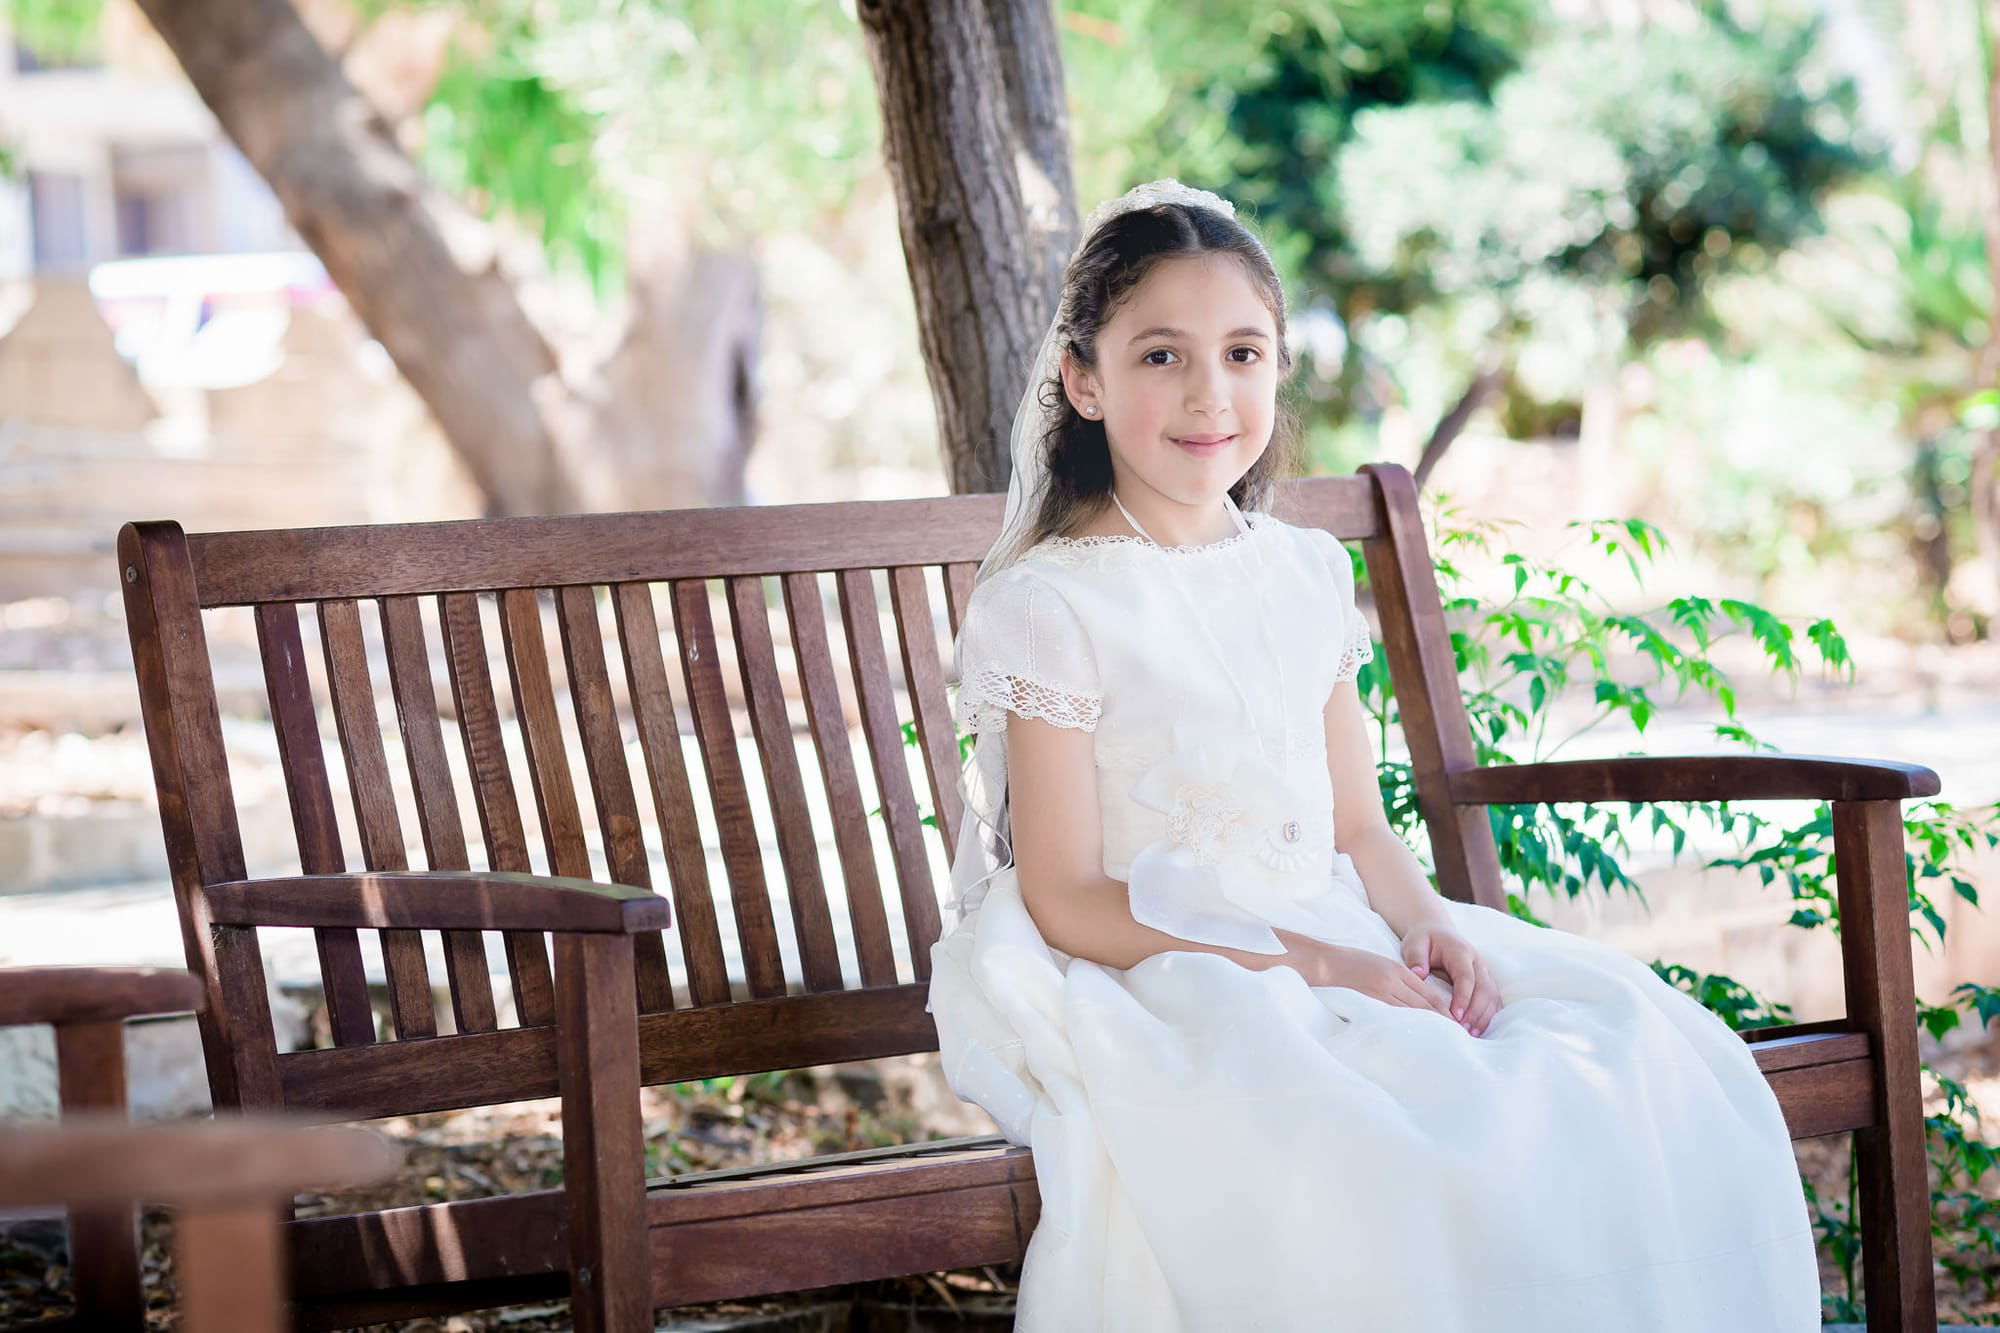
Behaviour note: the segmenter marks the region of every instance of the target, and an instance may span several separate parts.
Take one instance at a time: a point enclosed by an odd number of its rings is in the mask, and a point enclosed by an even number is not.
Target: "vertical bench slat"
[[[516,587],[501,592],[502,638],[528,763],[531,787],[539,814],[551,874],[588,880],[595,878],[555,702],[537,590]]]
[[[357,603],[340,599],[320,603],[318,610],[329,685],[360,833],[365,866],[372,870],[408,870],[407,852],[392,787]],[[428,1036],[436,1034],[436,1021],[421,933],[414,930],[385,930],[380,933],[393,1024],[399,1037]]]
[[[713,897],[668,674],[665,667],[651,584],[640,582],[617,585],[612,592],[632,709],[641,744],[668,867],[675,929],[688,979],[692,1005],[724,1004],[731,998]]]
[[[455,787],[447,759],[418,600],[412,596],[394,596],[379,600],[391,682],[429,868],[437,870],[466,870],[469,866]],[[447,973],[457,1029],[461,1032],[492,1031],[497,1023],[483,936],[477,931],[449,931],[442,934]]]
[[[978,562],[948,562],[943,567],[949,621],[954,641],[962,624],[965,608],[975,584]]]
[[[746,979],[753,999],[785,994],[785,986],[761,855],[737,745],[737,737],[722,677],[711,617],[706,579],[672,580],[670,587],[685,679],[721,844]]]
[[[814,831],[811,822],[789,716],[778,671],[762,576],[732,576],[725,581],[738,660],[776,833],[806,991],[840,991],[843,981]]]
[[[638,887],[653,887],[621,728],[612,696],[594,588],[572,585],[556,589],[557,609],[573,705],[613,882]],[[663,940],[656,931],[634,937],[639,1004],[643,1012],[668,1011],[674,1007]]]
[[[311,874],[338,872],[346,868],[315,710],[295,604],[274,602],[255,608],[255,624],[281,766],[284,773],[303,872]],[[337,1046],[372,1043],[375,1036],[358,933],[352,928],[317,928],[314,933],[331,1035]]]
[[[959,767],[956,729],[947,702],[934,621],[923,566],[899,566],[890,571],[891,596],[920,751],[931,788],[936,824],[946,849],[956,848],[962,811],[956,785]],[[931,939],[937,938],[938,922],[929,925]]]
[[[439,597],[445,648],[450,663],[454,698],[490,868],[522,873],[531,872],[519,810],[503,744],[476,593],[451,593]],[[542,1025],[553,1021],[553,981],[547,952],[540,933],[511,931],[503,934],[519,1020],[524,1025]]]
[[[883,816],[886,821],[915,980],[929,980],[929,945],[936,939],[938,914],[936,890],[924,851],[922,827],[910,782],[870,569],[843,569],[836,573],[844,632],[849,646],[850,666]]]
[[[781,577],[800,683],[828,797],[850,921],[855,941],[863,987],[895,985],[897,979],[881,884],[832,657],[818,578],[810,572],[793,572]]]

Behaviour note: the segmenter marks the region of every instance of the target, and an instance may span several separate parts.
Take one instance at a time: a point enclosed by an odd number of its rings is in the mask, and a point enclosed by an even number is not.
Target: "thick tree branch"
[[[293,227],[313,250],[354,310],[427,405],[497,512],[512,514],[574,510],[579,502],[542,404],[562,395],[553,357],[494,261],[489,231],[430,186],[379,117],[285,0],[139,0],[146,13],[226,132],[273,189]]]

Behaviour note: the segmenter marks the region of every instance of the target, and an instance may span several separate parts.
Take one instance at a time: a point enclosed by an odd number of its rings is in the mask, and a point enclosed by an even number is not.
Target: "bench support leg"
[[[632,941],[623,935],[555,935],[557,1036],[573,1321],[577,1333],[622,1333],[653,1328],[645,1200],[644,1142],[640,1110],[636,983]]]
[[[139,1214],[133,1204],[72,1207],[67,1211],[74,1294],[79,1322],[89,1328],[139,1330],[145,1326],[145,1307],[140,1266]],[[127,1097],[124,1061],[124,1025],[121,1020],[60,1026],[55,1029],[60,1100],[64,1110],[125,1110]]]
[[[1900,801],[1834,802],[1833,818],[1845,989],[1849,1020],[1870,1036],[1878,1066],[1873,1125],[1854,1132],[1862,1242],[1863,1293],[1869,1329],[1913,1333],[1936,1333],[1936,1302],[1930,1227],[1930,1192],[1919,1070],[1904,833]]]

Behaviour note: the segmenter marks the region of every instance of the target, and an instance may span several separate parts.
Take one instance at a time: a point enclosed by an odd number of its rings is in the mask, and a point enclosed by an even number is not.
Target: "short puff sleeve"
[[[1095,730],[1102,704],[1097,661],[1082,621],[1061,594],[1030,571],[1010,565],[977,584],[967,603],[955,648],[955,665],[960,681],[953,714],[962,733],[1004,731],[1008,711],[1070,729]]]
[[[1304,529],[1315,547],[1335,590],[1334,605],[1338,613],[1332,620],[1332,651],[1335,661],[1333,680],[1335,684],[1356,678],[1362,665],[1374,660],[1371,628],[1357,605],[1352,557],[1347,547],[1332,533],[1324,528],[1309,527]]]

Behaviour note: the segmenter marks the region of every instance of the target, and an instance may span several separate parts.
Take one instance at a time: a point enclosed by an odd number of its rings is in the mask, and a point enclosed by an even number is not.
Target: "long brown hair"
[[[1121,303],[1162,260],[1213,253],[1233,256],[1243,267],[1274,318],[1280,391],[1272,435],[1266,450],[1229,491],[1241,510],[1267,508],[1276,481],[1300,472],[1300,419],[1283,391],[1290,382],[1294,362],[1286,340],[1286,310],[1282,285],[1265,249],[1240,221],[1206,207],[1178,202],[1158,204],[1121,213],[1099,227],[1071,261],[1065,273],[1059,304],[1058,344],[1080,368],[1096,369],[1099,334]],[[1045,451],[1048,483],[1023,549],[1051,536],[1066,535],[1108,503],[1114,477],[1104,422],[1081,416],[1065,393],[1059,367],[1039,389],[1038,401],[1053,414],[1039,447]]]

